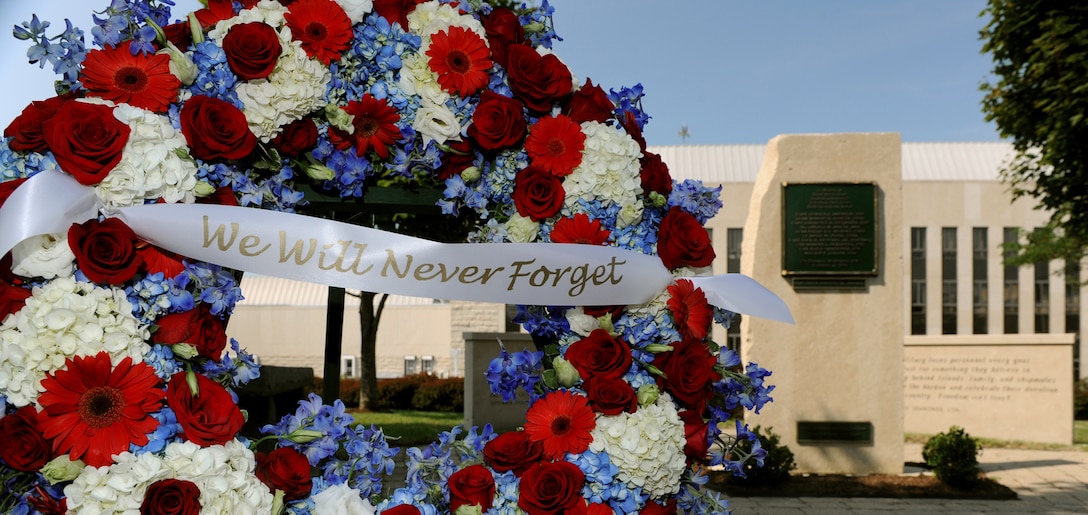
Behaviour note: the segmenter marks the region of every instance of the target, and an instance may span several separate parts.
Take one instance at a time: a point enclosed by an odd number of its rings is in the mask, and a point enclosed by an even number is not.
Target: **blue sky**
[[[554,48],[579,79],[589,77],[607,89],[642,83],[645,88],[644,108],[653,117],[645,132],[650,145],[680,145],[679,129],[685,124],[689,132],[688,144],[764,143],[779,133],[900,132],[904,141],[997,141],[996,128],[982,117],[978,87],[987,77],[992,62],[980,52],[978,33],[986,21],[978,16],[985,0],[840,0],[816,2],[803,0],[671,0],[551,0],[556,9],[555,28],[563,39]],[[90,41],[90,14],[87,5],[108,5],[106,0],[49,0],[30,2],[4,0],[0,5],[0,95],[0,126],[4,126],[30,101],[51,96],[52,72],[25,63],[26,43],[10,38],[10,28],[35,12],[61,29],[66,15],[85,30]],[[196,0],[179,0],[175,15],[193,9]]]

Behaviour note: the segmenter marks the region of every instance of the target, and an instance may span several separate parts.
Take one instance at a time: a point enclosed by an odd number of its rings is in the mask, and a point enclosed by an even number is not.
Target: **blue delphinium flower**
[[[617,91],[611,88],[607,97],[617,106],[614,111],[618,120],[625,120],[627,113],[631,114],[640,130],[644,128],[645,124],[650,120],[650,116],[642,110],[641,100],[644,95],[642,84],[637,84],[632,87],[624,87]]]
[[[549,339],[554,339],[570,331],[570,326],[566,316],[567,307],[557,306],[537,306],[517,305],[517,312],[511,320],[515,323],[521,324],[524,329],[532,335]]]
[[[688,179],[674,184],[673,188],[669,196],[666,208],[677,206],[692,215],[702,224],[706,224],[708,220],[714,217],[723,205],[720,196],[722,186],[710,187],[703,184],[702,182]]]
[[[13,34],[17,39],[33,41],[33,45],[26,51],[30,64],[38,63],[42,69],[47,63],[52,65],[55,73],[61,76],[56,85],[58,93],[80,89],[79,76],[80,70],[87,53],[82,30],[72,25],[71,20],[65,19],[66,30],[60,34],[50,37],[45,32],[50,25],[49,21],[41,21],[33,14],[32,20],[14,28]]]

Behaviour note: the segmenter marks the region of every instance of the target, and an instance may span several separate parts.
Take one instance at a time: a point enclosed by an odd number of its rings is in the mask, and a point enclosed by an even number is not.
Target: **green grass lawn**
[[[389,412],[358,412],[353,414],[357,423],[382,427],[391,445],[401,447],[425,445],[437,439],[438,434],[462,423],[463,419],[463,413],[451,413],[416,411],[405,410]]]
[[[1002,448],[1048,450],[1074,450],[1088,452],[1088,420],[1075,420],[1074,425],[1073,445],[1048,444],[1013,440],[1000,440],[985,438],[976,438],[983,448]],[[925,443],[931,435],[912,433],[907,433],[906,441],[912,443]]]

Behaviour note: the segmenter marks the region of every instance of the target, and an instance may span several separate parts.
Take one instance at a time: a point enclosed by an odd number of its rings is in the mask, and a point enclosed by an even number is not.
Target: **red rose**
[[[55,97],[41,101],[34,101],[25,107],[22,111],[5,129],[3,136],[13,138],[8,144],[11,149],[20,152],[45,152],[49,148],[44,138],[43,127],[44,121],[52,117],[66,100],[64,97]]]
[[[130,133],[129,126],[113,117],[113,107],[77,101],[64,102],[54,115],[43,121],[43,137],[61,169],[70,174],[81,184],[92,185],[101,182],[120,160]]]
[[[13,469],[25,472],[37,472],[54,457],[50,440],[45,438],[39,429],[37,420],[38,414],[36,409],[32,406],[24,406],[16,411],[0,418],[0,435],[3,435],[4,444],[0,446],[0,457],[7,465]]]
[[[383,510],[380,515],[421,515],[421,511],[415,506],[404,504]]]
[[[282,47],[278,36],[274,28],[264,23],[258,22],[251,22],[238,24],[231,27],[222,41],[222,46],[228,65],[235,74],[243,80],[266,79],[272,72],[278,59],[282,52]]]
[[[25,305],[25,300],[31,296],[31,290],[18,286],[10,284],[6,281],[0,279],[0,320],[2,320],[9,314],[14,313],[22,309]]]
[[[192,43],[192,33],[188,20],[177,23],[173,23],[162,27],[164,34],[167,40],[183,52],[189,48]]]
[[[652,364],[664,373],[664,377],[658,377],[658,383],[675,398],[679,405],[700,413],[705,409],[706,403],[713,394],[711,383],[721,379],[721,375],[714,368],[717,360],[700,340],[688,339],[672,343],[673,350],[656,354]]]
[[[599,85],[595,85],[587,78],[585,84],[573,93],[563,109],[563,113],[573,119],[578,124],[588,121],[594,121],[600,123],[604,123],[613,117],[614,103],[608,98],[607,94]]]
[[[175,479],[162,479],[148,486],[141,504],[140,515],[198,515],[202,507],[199,501],[200,493],[199,487],[191,481]]]
[[[715,257],[715,252],[712,246],[708,232],[694,217],[680,208],[674,206],[666,214],[659,225],[658,234],[657,252],[663,263],[667,268],[672,269],[688,266],[697,268],[709,266]]]
[[[407,15],[412,12],[417,4],[421,3],[426,0],[374,0],[373,5],[373,11],[387,20],[390,24],[397,23],[402,29],[407,30],[408,26]]]
[[[627,343],[603,329],[596,329],[586,337],[570,345],[565,354],[565,358],[578,371],[582,378],[598,377],[621,378],[628,370],[632,362],[631,350]]]
[[[585,481],[585,476],[578,466],[566,461],[542,462],[527,470],[521,478],[518,506],[530,515],[558,515],[574,509],[585,502],[581,494]]]
[[[523,115],[523,105],[521,101],[514,98],[506,97],[490,90],[486,90],[481,93],[479,102],[472,116],[472,123],[467,130],[467,134],[481,149],[492,152],[518,145],[525,137],[527,133],[527,123]]]
[[[228,186],[218,187],[211,195],[203,197],[198,197],[195,203],[202,204],[236,206],[238,205],[238,201],[232,188]]]
[[[178,372],[172,376],[167,386],[167,404],[174,410],[178,422],[182,428],[182,437],[203,447],[223,444],[233,439],[241,429],[244,422],[244,418],[234,399],[224,387],[201,374],[192,374],[196,381],[198,393],[194,394],[187,381],[187,372]]]
[[[90,220],[82,224],[73,224],[68,230],[68,244],[75,256],[78,265],[88,279],[97,283],[122,284],[134,276],[143,262],[136,248],[138,240],[132,229],[119,219],[108,218],[103,221]]]
[[[499,435],[486,444],[483,451],[485,462],[498,472],[514,471],[515,476],[519,477],[530,467],[541,460],[542,452],[542,446],[540,442],[530,440],[527,433],[523,431],[511,431]]]
[[[584,306],[583,310],[586,315],[591,316],[595,318],[599,318],[608,314],[612,322],[616,321],[625,313],[626,306],[622,305],[610,305],[608,306]]]
[[[541,168],[530,166],[516,174],[514,189],[512,195],[518,213],[535,221],[542,221],[558,213],[563,203],[565,192],[560,179],[550,172]]]
[[[310,464],[307,457],[292,447],[280,447],[269,453],[256,453],[256,475],[271,491],[282,490],[284,494],[284,500],[288,502],[306,498],[311,494],[313,484]]]
[[[515,45],[508,48],[507,67],[509,85],[515,96],[523,101],[530,110],[537,112],[546,112],[551,110],[553,103],[560,101],[570,94],[573,88],[573,78],[568,68],[553,54],[541,55],[533,48],[523,45]]]
[[[195,347],[201,357],[218,360],[221,356],[227,342],[227,338],[223,322],[210,312],[210,304],[201,302],[192,309],[187,311],[168,314],[159,319],[156,323],[158,329],[152,334],[151,341],[155,343],[170,345],[182,343],[186,343]]]
[[[240,159],[249,155],[257,145],[257,139],[248,126],[245,116],[239,109],[229,102],[216,98],[198,95],[191,98],[182,106],[180,114],[181,129],[190,148],[190,152],[193,157],[204,160],[229,159]]]
[[[664,506],[660,505],[655,501],[649,500],[644,508],[639,511],[639,515],[677,515],[677,500],[674,498],[668,500]]]
[[[437,179],[441,182],[456,175],[460,175],[464,170],[473,165],[475,158],[471,143],[467,140],[461,140],[449,144],[449,149],[442,154],[441,164],[436,173]]]
[[[303,118],[284,126],[281,133],[271,140],[272,144],[283,157],[295,158],[314,148],[318,137],[318,131],[315,123],[310,118]]]
[[[702,417],[700,413],[690,410],[684,410],[679,413],[680,419],[684,423],[686,443],[683,451],[688,458],[688,463],[701,463],[705,461],[708,451],[710,442],[708,436],[709,422]]]
[[[482,21],[484,26],[485,32],[492,55],[492,61],[505,68],[507,63],[507,48],[511,45],[523,44],[526,40],[523,27],[516,13],[505,7],[492,9],[491,13],[483,17]]]
[[[450,495],[450,512],[456,511],[460,506],[480,506],[481,511],[488,511],[492,506],[496,486],[491,472],[484,465],[474,465],[458,470],[449,477],[448,484]]]
[[[589,400],[589,405],[594,411],[607,416],[614,416],[623,412],[632,413],[636,412],[638,407],[638,396],[629,383],[619,378],[591,376],[585,379],[583,386]]]
[[[641,185],[645,195],[654,192],[658,193],[667,198],[672,190],[673,182],[667,165],[661,158],[659,154],[644,151],[643,156],[640,160],[641,167],[640,172]]]
[[[647,146],[640,127],[634,113],[630,111],[626,111],[620,119],[621,125],[632,139],[637,143],[638,143],[641,151],[645,152]]]

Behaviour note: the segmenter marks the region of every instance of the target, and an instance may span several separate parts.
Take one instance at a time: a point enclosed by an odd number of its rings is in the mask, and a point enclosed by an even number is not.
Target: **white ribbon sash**
[[[612,247],[545,243],[446,244],[315,217],[232,206],[193,204],[157,204],[116,209],[111,213],[125,222],[143,239],[172,252],[238,270],[339,287],[412,296],[516,304],[574,306],[642,304],[656,297],[674,278],[657,257]],[[69,226],[97,216],[95,191],[61,172],[43,171],[20,186],[0,209],[0,256],[24,239],[41,233],[66,232]],[[792,323],[792,316],[782,300],[751,278],[738,274],[689,278],[706,293],[710,304],[738,313]]]

